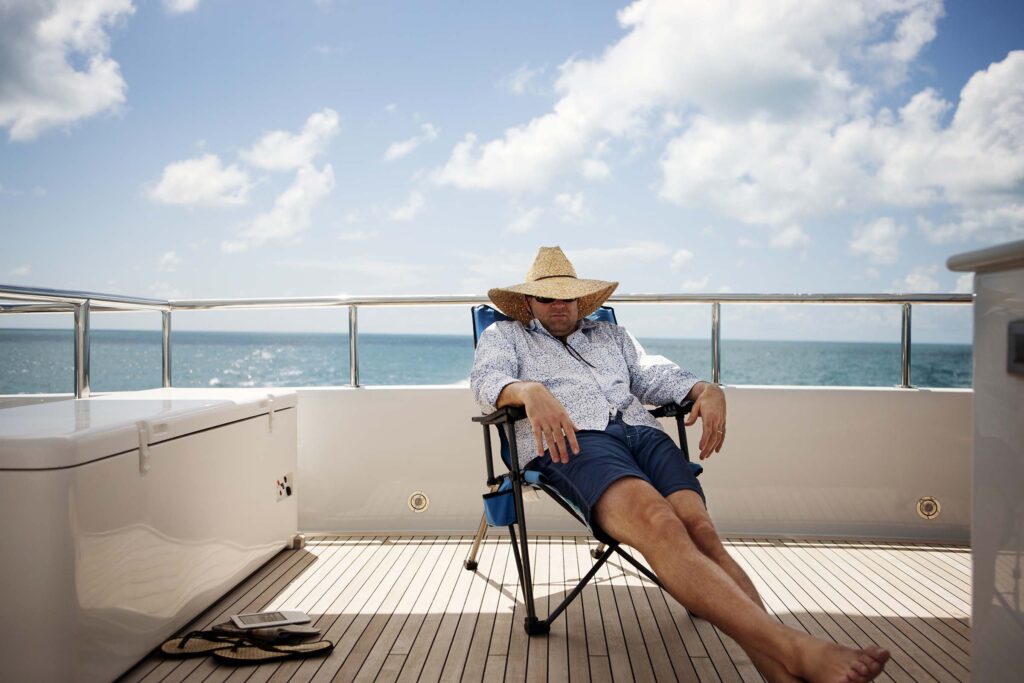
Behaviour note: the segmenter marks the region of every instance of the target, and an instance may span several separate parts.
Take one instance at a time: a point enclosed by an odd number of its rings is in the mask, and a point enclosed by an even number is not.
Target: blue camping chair
[[[488,415],[472,418],[483,426],[487,483],[491,493],[484,494],[484,515],[464,566],[468,571],[477,569],[476,555],[489,526],[506,526],[509,532],[527,613],[524,626],[529,635],[548,634],[551,624],[578,595],[614,552],[660,587],[657,577],[629,554],[621,550],[618,542],[610,539],[590,552],[596,563],[545,619],[538,618],[535,607],[523,499],[524,487],[542,490],[578,521],[592,531],[575,503],[563,497],[536,471],[520,469],[515,438],[515,422],[526,418],[525,408],[508,406],[501,408]],[[654,417],[675,417],[683,456],[689,463],[684,418],[693,406],[692,400],[655,408],[650,411]],[[475,345],[486,328],[495,322],[510,319],[491,306],[479,305],[472,308]],[[495,476],[490,426],[496,427],[499,435],[501,458],[508,472]],[[587,317],[593,320],[616,323],[614,309],[605,306]],[[700,466],[691,464],[699,474]]]

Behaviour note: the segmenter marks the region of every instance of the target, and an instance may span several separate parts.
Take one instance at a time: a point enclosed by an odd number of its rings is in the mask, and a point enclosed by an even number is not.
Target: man
[[[470,382],[477,399],[487,413],[505,405],[524,406],[529,420],[517,422],[516,439],[521,466],[539,470],[562,494],[575,501],[599,536],[607,535],[640,551],[670,594],[690,610],[709,620],[738,642],[768,681],[820,681],[851,683],[872,680],[881,672],[890,653],[878,647],[855,650],[820,640],[784,626],[767,614],[752,581],[724,548],[705,508],[703,491],[694,474],[701,466],[687,464],[677,447],[642,406],[695,400],[687,425],[703,421],[698,453],[701,461],[720,451],[726,435],[726,400],[721,386],[701,381],[664,358],[648,356],[636,340],[620,326],[584,319],[609,297],[619,283],[580,279],[559,247],[543,247],[522,284],[489,290],[488,296],[499,309],[514,320],[494,324],[480,336]]]

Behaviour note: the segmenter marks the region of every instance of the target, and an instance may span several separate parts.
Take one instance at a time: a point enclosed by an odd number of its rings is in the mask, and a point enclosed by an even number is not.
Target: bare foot
[[[814,683],[865,683],[874,679],[881,673],[890,656],[888,651],[875,646],[857,650],[811,638],[801,645],[800,670],[794,674]]]

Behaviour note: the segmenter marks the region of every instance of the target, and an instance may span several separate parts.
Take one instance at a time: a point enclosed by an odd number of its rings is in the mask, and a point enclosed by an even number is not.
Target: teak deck
[[[230,614],[276,608],[306,610],[336,647],[330,656],[257,666],[219,666],[212,657],[172,661],[153,654],[125,675],[124,681],[515,681],[761,681],[742,649],[708,622],[693,618],[668,595],[613,557],[545,637],[528,638],[523,629],[523,604],[517,601],[516,571],[507,536],[494,531],[481,548],[477,572],[462,569],[471,540],[469,536],[317,536],[304,549],[281,552],[182,631],[225,621]],[[964,681],[969,679],[970,551],[964,547],[897,543],[772,541],[732,538],[726,544],[757,585],[770,612],[784,624],[851,646],[878,643],[894,653],[885,673],[897,681]],[[591,540],[579,537],[535,536],[532,548],[539,612],[570,589],[590,565]]]

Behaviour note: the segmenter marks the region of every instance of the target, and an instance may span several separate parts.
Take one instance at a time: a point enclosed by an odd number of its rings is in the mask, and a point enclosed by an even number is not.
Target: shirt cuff
[[[684,383],[681,391],[674,400],[678,404],[682,404],[686,400],[689,393],[696,384],[705,380],[694,378]]]
[[[489,382],[487,387],[481,391],[480,401],[486,402],[486,407],[489,413],[497,409],[496,404],[500,395],[504,388],[510,384],[520,381],[519,379],[509,376],[496,378],[491,382]]]

